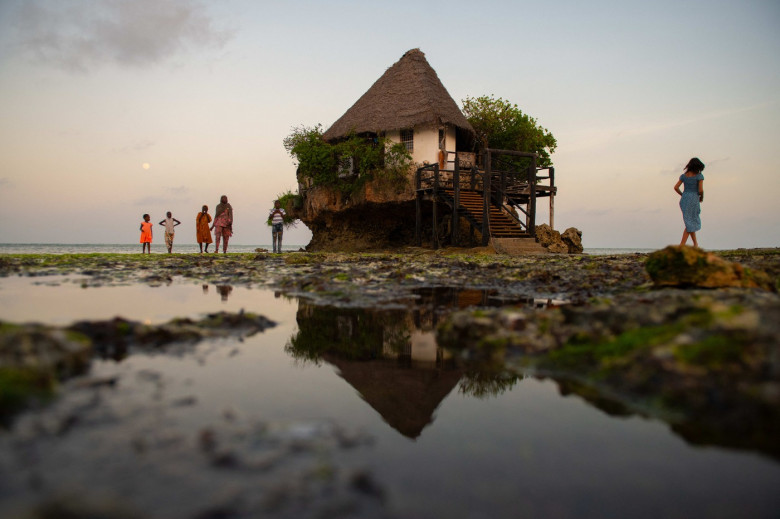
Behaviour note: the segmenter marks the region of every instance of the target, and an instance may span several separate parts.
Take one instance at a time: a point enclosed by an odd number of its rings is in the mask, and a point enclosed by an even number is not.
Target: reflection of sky
[[[420,47],[454,99],[493,94],[515,103],[556,136],[559,145],[554,157],[559,194],[556,203],[556,228],[579,227],[586,247],[658,247],[677,241],[682,230],[676,196],[671,188],[685,162],[695,154],[706,162],[707,191],[700,242],[711,248],[774,246],[778,241],[777,176],[780,154],[775,144],[780,122],[780,31],[780,8],[776,1],[608,2],[557,1],[540,5],[524,2],[489,1],[481,4],[420,2],[287,2],[148,0],[66,2],[9,0],[0,6],[0,242],[133,243],[144,211],[159,219],[168,209],[184,223],[177,239],[194,243],[194,216],[205,202],[212,210],[221,194],[228,194],[236,212],[236,243],[265,243],[265,215],[276,195],[296,187],[294,166],[281,141],[297,125],[333,124],[408,48]],[[309,233],[303,227],[285,232],[287,243],[306,243]],[[607,206],[610,213],[590,213]]]
[[[144,402],[139,373],[161,372],[165,399],[195,398],[195,405],[165,411],[166,404],[155,409],[183,427],[192,427],[190,438],[208,421],[221,420],[225,410],[244,419],[302,422],[332,421],[351,431],[363,431],[376,439],[371,446],[338,454],[358,466],[368,468],[387,493],[388,505],[402,517],[508,517],[523,511],[530,517],[558,516],[569,517],[700,517],[715,509],[725,516],[767,517],[776,512],[780,465],[754,455],[711,448],[693,448],[671,433],[665,424],[635,417],[614,419],[575,397],[561,397],[554,382],[522,378],[512,390],[489,399],[480,400],[452,391],[436,409],[434,420],[414,442],[395,431],[327,363],[296,363],[283,349],[297,330],[297,301],[276,297],[269,290],[235,287],[224,303],[212,284],[205,292],[201,284],[177,282],[160,288],[140,285],[81,289],[78,283],[56,287],[32,284],[57,278],[0,278],[0,320],[65,324],[76,319],[122,317],[156,322],[222,310],[260,312],[279,324],[242,342],[225,340],[194,346],[192,355],[136,354],[117,365],[109,361],[96,363],[91,375],[120,374],[119,391],[101,392],[101,400],[120,410],[128,404],[117,395],[136,394],[132,409]],[[77,433],[58,438],[65,453],[80,441]],[[111,466],[101,468],[101,481],[93,482],[95,490],[111,478]],[[100,426],[111,432],[110,422]]]

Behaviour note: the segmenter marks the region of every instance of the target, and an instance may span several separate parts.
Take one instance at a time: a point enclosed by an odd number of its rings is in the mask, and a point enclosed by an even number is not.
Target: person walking
[[[219,245],[221,239],[223,242],[223,253],[227,252],[229,238],[232,236],[233,211],[232,207],[228,202],[228,197],[222,194],[220,201],[215,210],[215,215],[211,229],[214,230],[215,245],[215,249],[214,253],[218,253]]]
[[[159,222],[160,225],[165,227],[165,234],[164,236],[167,249],[169,254],[172,253],[172,249],[173,245],[175,230],[174,231],[175,226],[179,225],[182,223],[176,219],[172,217],[172,214],[169,210],[166,214],[166,219]]]
[[[213,242],[210,230],[209,225],[213,218],[208,213],[208,206],[203,204],[202,211],[197,214],[196,219],[196,236],[200,249],[200,253],[204,253],[204,243],[205,245],[205,252],[208,253],[208,246]]]
[[[684,223],[684,229],[681,241],[680,246],[684,246],[690,236],[694,247],[698,247],[696,232],[701,229],[700,210],[700,205],[703,201],[704,197],[704,189],[703,185],[704,179],[702,172],[705,166],[701,160],[694,156],[685,167],[683,173],[673,188],[681,197],[679,204],[682,212]],[[684,185],[684,190],[680,191],[680,185]]]
[[[274,203],[274,207],[269,214],[269,219],[272,227],[272,231],[273,253],[282,253],[282,242],[285,212],[281,207],[278,199]]]

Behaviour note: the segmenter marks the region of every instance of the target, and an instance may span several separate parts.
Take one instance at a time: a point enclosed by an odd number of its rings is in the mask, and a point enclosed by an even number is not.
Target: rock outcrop
[[[578,254],[583,252],[583,248],[581,240],[582,232],[573,227],[566,229],[563,234],[553,229],[547,224],[536,225],[536,240],[551,253],[563,253]]]
[[[304,191],[301,208],[287,207],[287,212],[303,222],[312,232],[313,238],[307,247],[307,251],[355,251],[378,250],[414,245],[415,229],[415,193],[410,178],[405,182],[378,179],[367,183],[352,192],[343,191],[336,187],[324,186],[313,187]],[[425,203],[423,219],[423,244],[429,243],[432,235],[431,208],[430,202]],[[443,227],[444,218],[438,224]]]
[[[735,287],[748,288],[761,288],[774,291],[774,286],[768,275],[762,271],[747,268],[738,263],[729,262],[711,252],[707,252],[697,248],[682,246],[669,246],[664,249],[652,253],[645,264],[648,273],[656,286],[715,288]]]
[[[291,202],[285,209],[291,216],[302,221],[312,232],[312,239],[307,248],[308,252],[325,251],[354,252],[376,250],[385,250],[415,245],[416,205],[412,182],[410,177],[406,182],[391,181],[384,179],[371,181],[351,192],[343,191],[337,187],[321,186],[301,190],[302,195],[300,207],[294,207]],[[536,239],[548,252],[567,254],[582,253],[581,231],[571,227],[562,234],[545,223],[536,227]],[[434,229],[432,201],[425,200],[421,207],[422,246],[432,247]],[[441,202],[437,211],[436,232],[440,245],[453,245],[446,242],[451,233],[452,221],[448,208]],[[475,246],[481,243],[481,236],[478,230],[472,230],[464,217],[460,219],[460,246]]]

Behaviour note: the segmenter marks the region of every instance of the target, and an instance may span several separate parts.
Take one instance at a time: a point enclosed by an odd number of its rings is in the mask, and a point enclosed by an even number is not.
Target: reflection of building
[[[336,354],[326,354],[323,359],[338,368],[340,376],[355,389],[368,404],[382,416],[386,423],[405,436],[412,438],[418,437],[426,426],[433,422],[435,411],[448,394],[456,387],[462,376],[462,371],[455,369],[413,366],[395,361],[382,359],[369,361],[358,361],[342,359]]]
[[[323,360],[338,368],[340,376],[360,393],[361,397],[392,427],[407,437],[416,438],[428,424],[432,423],[435,410],[461,379],[462,371],[454,367],[443,350],[436,345],[433,331],[435,320],[431,311],[340,309],[300,303],[297,317],[299,333],[291,340],[286,350],[295,357],[317,361]]]

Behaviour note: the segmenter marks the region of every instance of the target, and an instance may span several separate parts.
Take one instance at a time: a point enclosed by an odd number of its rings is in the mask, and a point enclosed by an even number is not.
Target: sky
[[[0,0],[0,243],[137,243],[142,213],[149,213],[156,223],[170,210],[181,222],[175,242],[195,243],[194,217],[204,203],[212,210],[226,193],[235,211],[234,242],[242,244],[270,244],[266,216],[277,195],[296,188],[295,165],[281,143],[295,126],[332,125],[407,49],[420,48],[455,101],[490,94],[514,103],[555,136],[559,145],[552,157],[556,172],[555,229],[579,228],[585,248],[658,248],[679,242],[684,227],[673,186],[688,160],[695,155],[707,165],[699,245],[711,249],[780,246],[780,8],[778,0],[572,1],[397,1],[117,0]],[[305,245],[312,234],[301,224],[285,233],[285,243]],[[543,211],[536,224],[549,221]]]

